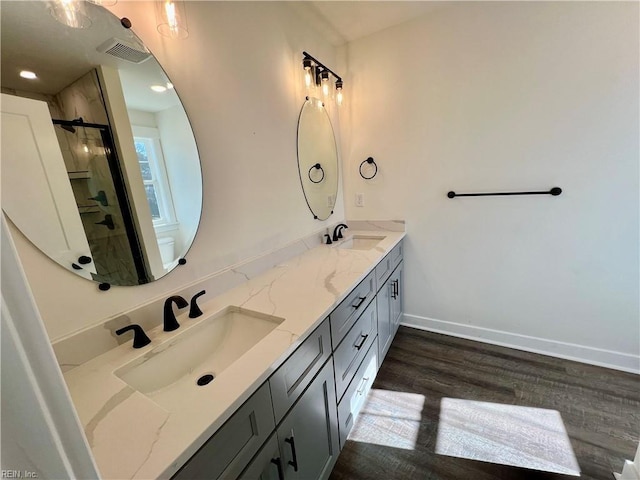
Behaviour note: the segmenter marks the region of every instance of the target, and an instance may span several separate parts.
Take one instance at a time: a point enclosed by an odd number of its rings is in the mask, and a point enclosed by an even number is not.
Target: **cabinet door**
[[[278,445],[277,435],[274,433],[259,452],[255,456],[237,480],[283,480],[283,464]]]
[[[397,329],[402,317],[403,305],[402,295],[403,291],[403,263],[402,261],[390,277],[391,285],[391,305],[390,307],[392,330],[394,334]]]
[[[380,367],[392,340],[394,331],[393,326],[391,313],[393,288],[392,277],[390,277],[376,296],[378,321],[378,343],[379,349],[378,362]]]
[[[339,443],[335,389],[332,362],[328,361],[315,379],[301,397],[277,429],[277,433],[284,470],[284,479],[289,480],[304,480],[327,479],[337,459],[339,452]]]

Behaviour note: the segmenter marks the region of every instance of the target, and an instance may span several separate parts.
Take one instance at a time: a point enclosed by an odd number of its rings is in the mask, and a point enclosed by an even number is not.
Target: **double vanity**
[[[182,327],[172,332],[164,332],[161,325],[147,332],[152,343],[136,350],[129,341],[65,373],[66,380],[102,478],[196,478],[295,479],[328,478],[397,329],[402,307],[402,231],[345,231],[345,238],[330,245],[317,245],[233,289],[216,296],[198,298],[204,315],[194,319],[181,312],[176,317]]]
[[[131,22],[92,2],[10,2],[2,8],[2,58],[11,74],[3,75],[2,152],[13,175],[2,210],[31,243],[68,272],[97,283],[96,289],[108,296],[111,288],[139,286],[141,306],[104,319],[79,318],[52,344],[102,479],[209,478],[323,478],[329,474],[397,328],[401,304],[403,222],[352,223],[341,239],[339,225],[324,245],[321,231],[261,257],[216,273],[197,268],[185,277],[197,281],[161,298],[148,298],[163,287],[144,288],[184,263],[202,216],[202,190],[212,179],[203,177],[193,131],[170,79],[131,27]],[[331,120],[338,112],[319,99],[321,82],[334,75],[339,98],[343,79],[306,52],[301,52],[304,71],[317,73],[315,86],[307,83],[297,130],[298,172],[306,204],[313,218],[324,222],[334,213],[339,183],[338,149]],[[37,70],[57,73],[33,82],[18,72],[38,44]],[[149,86],[162,96],[141,100],[140,85]],[[198,315],[187,315],[186,305],[200,295]],[[93,306],[89,300],[74,311],[90,312]],[[269,239],[259,239],[251,249],[264,249]],[[279,226],[297,226],[298,218],[287,219]],[[191,256],[191,266],[207,259]],[[228,264],[214,255],[207,260]],[[20,188],[28,177],[30,188]],[[224,182],[243,181],[231,176]]]

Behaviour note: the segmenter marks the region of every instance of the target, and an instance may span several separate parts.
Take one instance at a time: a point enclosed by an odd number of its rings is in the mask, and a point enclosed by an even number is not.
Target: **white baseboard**
[[[497,330],[440,320],[408,314],[403,314],[401,325],[405,326],[477,341],[556,357],[633,373],[640,374],[640,357],[628,354],[541,338],[523,335]]]

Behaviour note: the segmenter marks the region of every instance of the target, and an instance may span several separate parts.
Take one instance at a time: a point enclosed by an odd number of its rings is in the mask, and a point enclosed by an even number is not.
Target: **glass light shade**
[[[305,86],[306,88],[310,88],[312,83],[312,78],[311,67],[307,67],[309,68],[305,68],[305,72],[304,76],[305,82]]]
[[[312,97],[316,97],[316,91],[317,87],[315,79],[316,79],[316,69],[314,65],[309,61],[303,62],[304,70],[304,91],[306,96]]]
[[[336,89],[336,94],[335,99],[337,106],[341,106],[343,102],[343,82],[341,78],[338,78],[335,83]]]
[[[330,93],[329,74],[327,71],[323,71],[320,75],[321,81],[321,88],[323,96],[325,99],[329,98]]]
[[[169,38],[184,39],[188,37],[188,30],[184,2],[175,0],[164,0],[160,2],[156,2],[156,11],[157,29],[160,34]]]
[[[84,0],[53,0],[48,4],[51,15],[59,22],[69,27],[80,29],[90,27],[92,23],[86,12],[85,4]]]

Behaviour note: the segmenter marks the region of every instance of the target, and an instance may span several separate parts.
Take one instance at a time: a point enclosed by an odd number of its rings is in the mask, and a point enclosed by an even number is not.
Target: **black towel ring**
[[[359,172],[362,178],[367,179],[371,179],[375,177],[378,171],[378,169],[377,165],[375,161],[372,157],[369,157],[361,163],[359,167]],[[375,169],[372,175],[370,176],[365,176],[363,173],[362,168],[365,163],[372,164],[374,164],[373,165]]]
[[[316,163],[309,169],[308,176],[311,182],[317,184],[322,182],[325,176],[325,173],[320,163]],[[313,179],[311,175],[312,170],[315,170],[313,169],[318,169],[322,172],[322,176],[319,180],[315,181]]]
[[[311,166],[309,170],[309,180],[311,180],[311,183],[318,183],[322,182],[323,179],[324,181],[324,170],[320,164],[316,162],[316,164]],[[319,178],[321,179],[316,181],[312,178],[311,177],[311,172],[314,168],[321,171],[323,176]]]

